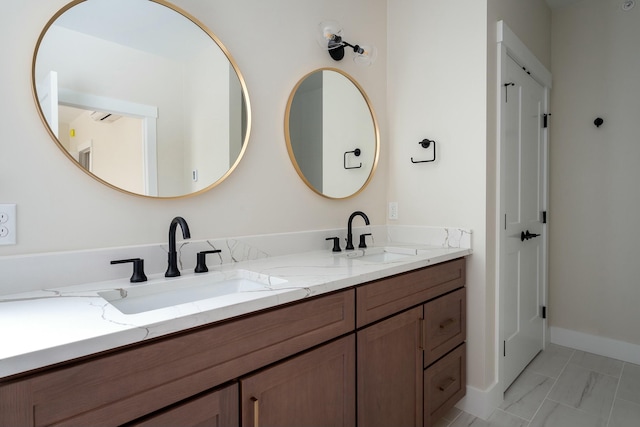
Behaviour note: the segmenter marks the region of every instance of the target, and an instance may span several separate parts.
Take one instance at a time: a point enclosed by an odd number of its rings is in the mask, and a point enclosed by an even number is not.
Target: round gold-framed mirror
[[[238,66],[220,40],[200,21],[185,11],[163,0],[75,0],[60,9],[46,24],[35,46],[32,67],[32,86],[38,112],[50,135],[70,160],[93,178],[110,187],[126,193],[153,198],[178,198],[202,193],[218,185],[236,168],[246,150],[251,128],[251,110],[246,84]]]
[[[364,90],[353,78],[343,71],[335,68],[320,68],[305,75],[295,86],[290,94],[285,113],[285,136],[289,155],[294,166],[301,179],[315,192],[329,199],[342,199],[354,196],[363,191],[372,178],[377,166],[379,151],[379,127],[370,101]]]

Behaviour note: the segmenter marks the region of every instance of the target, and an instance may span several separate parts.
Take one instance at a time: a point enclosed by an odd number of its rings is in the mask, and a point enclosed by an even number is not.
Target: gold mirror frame
[[[297,83],[292,90],[287,103],[284,121],[284,130],[288,153],[295,170],[306,185],[317,194],[329,199],[346,199],[354,197],[363,191],[372,179],[377,167],[379,157],[380,143],[380,136],[379,127],[373,107],[369,98],[364,90],[361,86],[355,79],[345,72],[339,69],[330,67],[324,67],[312,71],[301,78]],[[345,78],[357,89],[367,107],[370,116],[373,133],[373,158],[368,175],[357,190],[350,194],[339,196],[325,193],[317,189],[311,182],[305,174],[295,156],[292,140],[290,124],[292,104],[300,86],[311,76],[317,73],[324,73],[325,71],[330,72],[334,72]],[[358,157],[352,157],[350,161],[359,162]],[[347,156],[343,159],[339,159],[340,162],[347,162]]]
[[[79,163],[63,145],[52,130],[46,118],[39,101],[36,82],[36,66],[37,56],[43,40],[48,30],[62,14],[77,5],[91,0],[74,0],[57,11],[44,27],[37,40],[33,54],[31,75],[32,85],[32,93],[36,106],[37,111],[49,135],[64,154],[70,160],[81,170],[92,178],[108,187],[123,193],[150,199],[182,199],[201,194],[215,187],[225,180],[238,166],[246,151],[250,136],[252,122],[251,105],[245,80],[236,62],[227,49],[213,32],[209,30],[202,22],[186,11],[164,0],[146,0],[165,7],[185,18],[205,33],[217,46],[227,59],[230,65],[235,72],[241,89],[245,118],[244,138],[236,159],[226,172],[208,186],[193,192],[168,196],[155,196],[129,191],[119,187],[99,177],[83,167]]]

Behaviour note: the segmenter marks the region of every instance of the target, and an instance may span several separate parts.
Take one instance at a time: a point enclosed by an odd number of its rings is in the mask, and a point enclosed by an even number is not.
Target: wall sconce
[[[342,28],[338,22],[334,21],[324,21],[319,24],[317,34],[317,39],[320,46],[324,49],[328,50],[331,57],[336,61],[342,60],[345,54],[345,47],[349,47],[353,49],[353,61],[362,65],[371,65],[375,60],[377,56],[377,49],[372,45],[353,45],[342,39]]]

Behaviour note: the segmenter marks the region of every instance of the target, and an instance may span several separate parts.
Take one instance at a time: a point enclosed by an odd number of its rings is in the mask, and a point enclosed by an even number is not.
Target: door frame
[[[144,194],[148,196],[158,196],[157,138],[157,128],[158,110],[157,106],[136,103],[124,100],[95,95],[76,91],[59,87],[58,92],[58,104],[88,110],[97,110],[141,119],[143,128],[143,164]]]
[[[528,74],[544,87],[547,111],[549,111],[550,91],[552,87],[552,75],[546,68],[502,20],[497,25],[498,70],[497,75],[497,101],[498,105],[497,124],[498,133],[497,150],[497,170],[496,175],[497,195],[497,211],[495,228],[496,250],[496,291],[495,295],[497,311],[496,328],[495,332],[496,340],[495,346],[499,388],[503,391],[503,367],[502,346],[503,338],[502,327],[503,311],[501,303],[503,268],[501,257],[503,249],[501,239],[503,224],[503,213],[505,209],[504,181],[505,175],[502,170],[502,161],[503,145],[506,140],[502,120],[503,110],[501,101],[504,94],[503,77],[506,73],[506,64],[508,57],[525,68]],[[548,183],[549,171],[549,138],[547,129],[543,137],[544,154],[543,179],[543,207],[548,213],[549,187]],[[543,290],[542,300],[544,305],[548,307],[548,229],[546,229],[542,236],[543,258],[542,286]],[[549,329],[547,319],[543,319],[543,349],[549,342]]]

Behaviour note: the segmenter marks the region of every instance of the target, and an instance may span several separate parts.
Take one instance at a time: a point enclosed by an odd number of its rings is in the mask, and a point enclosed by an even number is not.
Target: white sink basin
[[[256,273],[245,270],[236,270],[223,273],[218,272],[172,279],[161,279],[156,283],[135,285],[131,287],[101,292],[98,294],[124,314],[135,314],[182,304],[223,297],[241,293],[267,291],[271,290],[271,286],[286,283],[286,280]]]
[[[344,254],[343,256],[350,259],[354,259],[359,261],[373,263],[385,263],[400,260],[417,254],[415,249],[394,247],[373,247],[375,248],[360,249]]]

